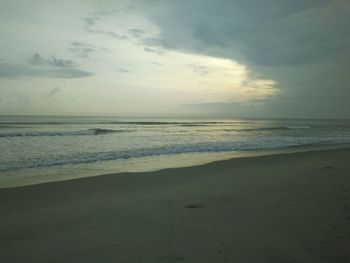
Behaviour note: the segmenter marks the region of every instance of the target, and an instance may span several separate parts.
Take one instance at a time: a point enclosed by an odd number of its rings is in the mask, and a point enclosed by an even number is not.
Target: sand
[[[196,167],[169,169],[156,172],[116,174],[0,190],[0,262],[125,262],[129,263],[156,262],[277,262],[281,263],[296,262],[335,262],[350,262],[350,149],[343,149],[234,159],[226,161],[220,161]]]

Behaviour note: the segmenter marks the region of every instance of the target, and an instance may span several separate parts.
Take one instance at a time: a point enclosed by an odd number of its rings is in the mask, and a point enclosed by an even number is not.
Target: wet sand
[[[168,169],[155,172],[116,174],[6,189],[0,189],[0,262],[138,262],[288,262],[350,262],[350,149],[340,149],[233,159],[194,167]]]

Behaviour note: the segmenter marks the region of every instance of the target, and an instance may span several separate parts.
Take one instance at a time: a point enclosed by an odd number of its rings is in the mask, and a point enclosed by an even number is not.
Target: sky
[[[0,115],[95,115],[148,117],[259,118],[350,118],[350,0],[215,0],[55,0],[0,0]]]

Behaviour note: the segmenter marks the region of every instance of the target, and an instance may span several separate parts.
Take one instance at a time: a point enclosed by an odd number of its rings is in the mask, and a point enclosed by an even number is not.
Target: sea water
[[[165,119],[148,119],[105,117],[71,117],[49,116],[0,116],[0,187],[5,187],[60,180],[107,173],[131,171],[145,171],[171,167],[176,167],[199,164],[214,160],[227,158],[231,154],[243,154],[272,149],[294,149],[314,145],[338,145],[350,143],[350,120],[244,119],[215,120]]]

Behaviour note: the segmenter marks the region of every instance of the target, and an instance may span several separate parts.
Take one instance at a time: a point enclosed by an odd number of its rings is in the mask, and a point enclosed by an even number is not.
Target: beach
[[[0,189],[0,261],[5,263],[28,262],[203,262],[350,262],[350,149],[338,149],[242,158],[213,162],[205,165],[148,172],[114,174],[4,189]]]

